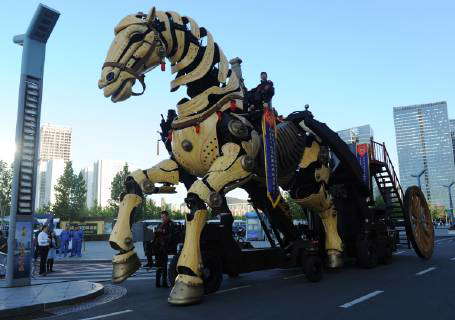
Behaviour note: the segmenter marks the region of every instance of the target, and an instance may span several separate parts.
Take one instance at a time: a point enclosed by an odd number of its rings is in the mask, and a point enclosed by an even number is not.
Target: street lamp
[[[59,12],[44,5],[40,4],[36,10],[34,15],[25,34],[17,35],[13,38],[13,42],[23,47],[18,107],[15,142],[16,146],[9,227],[8,244],[7,269],[6,278],[8,287],[30,285],[30,277],[32,254],[33,215],[35,208],[36,180],[38,160],[42,86],[46,43],[59,17]]]
[[[421,190],[421,181],[420,179],[423,174],[427,171],[427,169],[423,169],[419,174],[411,174],[411,177],[417,178],[418,184],[418,186]]]
[[[441,185],[444,187],[448,189],[449,202],[450,218],[451,222],[453,219],[453,213],[454,215],[453,209],[452,194],[451,189],[455,182],[452,182],[448,185]]]

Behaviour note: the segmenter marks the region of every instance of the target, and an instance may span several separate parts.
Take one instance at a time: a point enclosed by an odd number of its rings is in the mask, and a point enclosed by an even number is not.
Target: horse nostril
[[[109,72],[106,76],[106,80],[110,82],[111,81],[114,79],[114,72]]]

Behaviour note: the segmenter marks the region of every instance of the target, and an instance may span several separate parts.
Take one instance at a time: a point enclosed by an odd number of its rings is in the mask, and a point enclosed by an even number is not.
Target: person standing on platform
[[[62,257],[66,257],[68,253],[68,249],[70,240],[70,233],[69,226],[68,223],[65,227],[65,229],[61,232],[60,237],[60,252]]]
[[[43,276],[46,276],[46,265],[48,253],[49,251],[50,241],[47,231],[48,233],[48,227],[44,225],[41,231],[38,235],[38,247],[40,258],[40,270],[39,274]]]

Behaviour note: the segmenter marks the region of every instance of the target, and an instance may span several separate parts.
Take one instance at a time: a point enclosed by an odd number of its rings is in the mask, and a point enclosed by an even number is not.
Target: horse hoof
[[[113,263],[112,282],[117,284],[122,282],[137,271],[141,267],[141,263],[135,251],[131,250],[131,251],[121,254],[115,255],[112,261]]]
[[[341,252],[337,250],[328,250],[327,254],[328,258],[327,263],[327,267],[331,269],[337,269],[342,267],[343,265],[343,263],[342,252]]]
[[[176,279],[168,300],[169,303],[175,305],[189,305],[198,303],[201,301],[204,294],[204,288],[202,280],[198,277],[179,274]]]

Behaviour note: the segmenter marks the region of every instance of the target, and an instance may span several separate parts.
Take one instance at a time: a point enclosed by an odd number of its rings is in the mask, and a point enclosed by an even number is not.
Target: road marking
[[[398,255],[403,253],[406,251],[400,251],[393,253],[393,255]]]
[[[297,278],[305,276],[305,274],[301,274],[297,275],[286,277],[282,278],[285,280]]]
[[[244,285],[246,286],[241,286],[228,289],[215,292],[217,293],[215,294],[218,294],[231,291],[238,290],[244,288],[251,287],[251,285]]]
[[[424,270],[417,273],[415,274],[418,275],[422,275],[426,273],[430,272],[436,269],[436,267],[431,267],[429,268]]]
[[[108,314],[98,316],[87,318],[79,319],[82,320],[89,320],[100,319],[108,317],[117,315],[126,313],[133,312],[133,310],[123,310],[125,311],[121,311]]]
[[[344,308],[348,308],[353,306],[354,305],[369,299],[380,294],[384,292],[385,291],[382,291],[378,290],[363,296],[350,302],[344,304],[339,306],[339,307]]]

